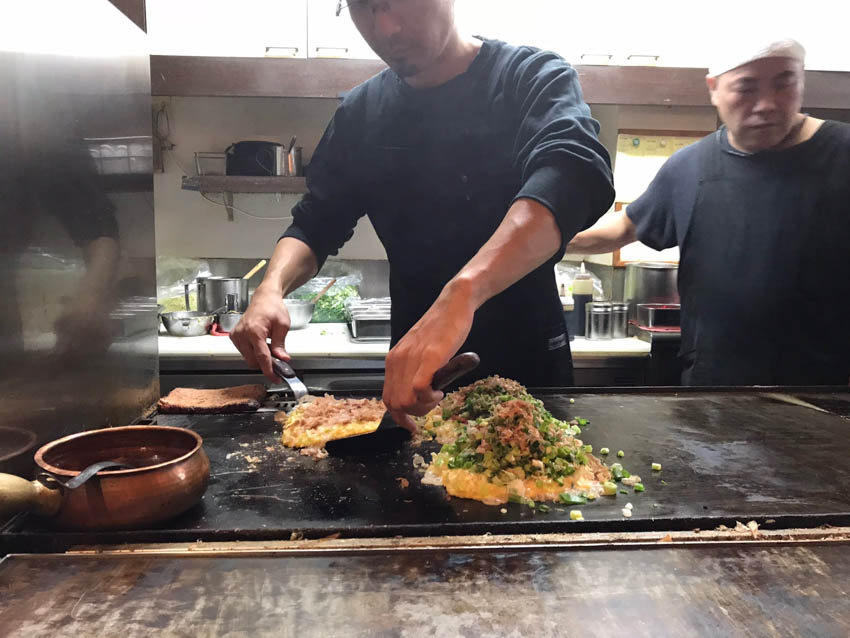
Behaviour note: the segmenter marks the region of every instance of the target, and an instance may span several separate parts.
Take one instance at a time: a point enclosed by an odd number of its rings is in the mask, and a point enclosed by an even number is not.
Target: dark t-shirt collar
[[[480,68],[491,58],[498,42],[478,36],[473,36],[482,41],[482,45],[467,70],[444,83],[433,87],[418,89],[412,87],[392,70],[390,72],[396,81],[399,88],[400,93],[406,97],[420,97],[424,98],[442,93],[444,91],[451,91],[454,86],[466,82],[468,78],[475,76]]]
[[[803,151],[810,146],[812,146],[821,135],[828,122],[824,122],[814,134],[808,139],[793,146],[777,150],[767,150],[751,153],[737,149],[730,144],[728,137],[728,129],[724,124],[716,133],[718,142],[722,150],[727,153],[735,156],[756,158],[763,157],[777,158],[787,154],[795,154]]]

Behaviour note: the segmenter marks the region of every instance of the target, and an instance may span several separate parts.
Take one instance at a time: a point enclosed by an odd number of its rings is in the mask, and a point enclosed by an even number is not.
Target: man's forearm
[[[83,284],[87,289],[100,294],[109,294],[116,279],[116,273],[120,256],[120,248],[118,242],[113,237],[98,237],[87,244],[83,250],[86,269]]]
[[[477,253],[446,286],[446,290],[468,296],[473,304],[477,308],[540,266],[552,257],[561,245],[561,233],[553,215],[545,206],[531,199],[519,199],[511,207],[506,216],[493,235]]]
[[[310,247],[300,240],[290,237],[285,237],[278,242],[267,267],[266,273],[258,289],[270,292],[283,296],[305,283],[317,273],[318,267],[316,256]]]
[[[576,235],[568,244],[566,249],[566,253],[591,254],[609,253],[636,240],[636,230],[634,225],[622,210],[603,217],[592,227]]]

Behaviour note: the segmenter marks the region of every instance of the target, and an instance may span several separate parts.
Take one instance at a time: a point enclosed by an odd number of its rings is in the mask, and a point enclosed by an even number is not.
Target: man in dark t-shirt
[[[706,82],[724,127],[675,154],[665,163],[645,193],[620,213],[606,216],[594,227],[577,235],[568,246],[568,253],[608,252],[638,239],[656,250],[680,246],[679,289],[682,305],[682,343],[683,383],[687,385],[820,385],[847,384],[850,377],[850,184],[850,125],[812,118],[800,113],[803,93],[803,48],[792,39],[770,43],[741,58],[731,58],[710,71]]]
[[[314,275],[321,264],[350,238],[358,219],[367,214],[389,256],[392,305],[392,348],[386,360],[385,402],[396,422],[414,428],[408,414],[423,414],[442,397],[430,387],[434,373],[460,350],[475,350],[482,358],[476,377],[499,374],[533,386],[559,386],[572,384],[572,365],[562,309],[552,271],[571,236],[595,222],[614,200],[609,155],[597,137],[599,127],[583,100],[576,71],[556,54],[490,40],[461,38],[453,21],[453,0],[360,1],[346,3],[355,26],[390,68],[352,90],[334,116],[312,158],[307,176],[309,192],[293,209],[293,222],[278,242],[266,275],[231,338],[247,361],[272,377],[270,356],[285,357],[284,341],[290,322],[281,297]]]

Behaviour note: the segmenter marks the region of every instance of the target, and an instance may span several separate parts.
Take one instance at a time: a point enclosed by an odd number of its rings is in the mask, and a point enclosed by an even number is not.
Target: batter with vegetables
[[[476,382],[448,395],[421,422],[423,434],[444,445],[434,457],[423,479],[423,483],[444,486],[450,495],[478,500],[491,505],[513,502],[522,503],[546,511],[549,506],[540,501],[553,501],[562,505],[579,505],[603,495],[615,496],[619,489],[617,483],[637,488],[641,478],[632,475],[617,462],[607,468],[578,437],[581,433],[578,418],[569,423],[557,419],[521,385],[515,381],[494,376]]]
[[[388,254],[392,303],[392,347],[387,359],[383,400],[396,422],[415,431],[412,415],[424,415],[444,397],[429,387],[434,373],[461,349],[477,352],[481,358],[476,378],[500,373],[530,386],[571,386],[573,363],[553,270],[572,235],[589,226],[608,209],[614,197],[609,155],[598,139],[599,126],[583,99],[576,71],[558,55],[528,47],[517,47],[493,40],[465,39],[454,24],[454,0],[362,0],[340,4],[367,42],[390,67],[351,91],[335,114],[311,160],[307,180],[309,192],[293,209],[293,222],[277,244],[265,276],[243,318],[231,337],[249,365],[259,367],[272,380],[271,355],[288,359],[284,344],[290,320],[281,298],[314,276],[329,255],[334,255],[351,236],[358,219],[367,214]],[[507,418],[530,418],[519,405]]]

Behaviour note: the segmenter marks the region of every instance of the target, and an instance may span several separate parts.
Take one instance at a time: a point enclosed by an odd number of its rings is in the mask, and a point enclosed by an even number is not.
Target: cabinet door
[[[640,5],[643,10],[633,17],[641,26],[639,30],[642,42],[631,49],[657,49],[659,53],[658,65],[709,68],[717,52],[732,47],[745,49],[748,41],[754,48],[771,41],[788,37],[797,39],[807,50],[806,68],[812,70],[850,71],[850,48],[846,43],[846,21],[829,18],[834,12],[833,5],[825,0],[810,0],[803,11],[799,2],[791,0],[774,0],[770,3],[733,0],[715,0],[695,16],[689,4],[671,0],[651,0]]]
[[[309,0],[307,20],[308,26],[308,57],[321,57],[367,59],[378,59],[377,55],[371,50],[357,30],[352,21],[347,9],[343,9],[340,15],[336,16],[337,0]]]
[[[526,0],[518,11],[516,2],[504,0],[457,0],[455,7],[458,24],[462,32],[500,39],[516,45],[526,44],[558,53],[574,64],[621,64],[655,62],[660,55],[661,45],[659,34],[652,30],[653,22],[646,13],[647,3],[637,4],[623,0],[611,0],[593,5],[580,5],[562,0]]]
[[[306,57],[307,43],[307,0],[243,0],[237,3],[230,0],[146,0],[149,48],[152,54],[169,55],[254,57]]]
[[[521,10],[517,9],[517,3],[510,0],[457,0],[455,6],[456,21],[462,34],[467,35],[479,35],[483,37],[502,40],[514,45],[528,45],[547,50],[551,50],[563,54],[570,40],[570,17],[567,3],[562,0],[525,0],[521,4]]]

